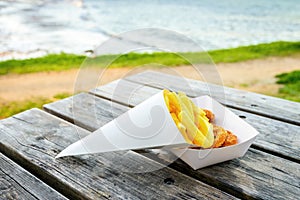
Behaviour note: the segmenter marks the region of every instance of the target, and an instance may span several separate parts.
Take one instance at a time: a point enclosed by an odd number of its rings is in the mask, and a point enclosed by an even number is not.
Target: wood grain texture
[[[126,152],[115,152],[54,159],[58,152],[70,144],[87,135],[89,132],[51,115],[37,109],[32,109],[4,120],[0,121],[0,136],[1,140],[0,147],[0,151],[12,158],[27,170],[34,174],[46,183],[71,199],[169,199],[200,199],[208,197],[214,199],[233,199],[235,198],[219,190],[187,176],[170,168],[165,168],[160,164],[131,151]],[[142,173],[138,173],[126,172],[126,170],[144,170],[142,167],[149,169],[156,168],[161,168],[154,172]]]
[[[188,175],[218,188],[242,199],[283,199],[281,200],[290,199],[297,199],[300,191],[300,185],[299,181],[300,177],[300,173],[299,164],[271,155],[255,149],[250,148],[249,150],[243,158],[235,159],[198,170],[192,170],[187,164],[180,160],[177,161],[168,166]],[[159,162],[168,162],[168,160],[172,159],[166,152],[158,153],[156,150],[156,154],[146,154],[151,158]]]
[[[53,199],[62,200],[66,198],[56,191],[31,174],[9,159],[0,152],[0,199],[30,199]]]
[[[296,163],[255,150],[251,150],[244,158],[228,162],[220,165],[223,167],[205,168],[209,172],[202,173],[203,170],[199,170],[195,171],[181,161],[174,162],[171,166],[177,170],[181,169],[180,171],[212,185],[237,196],[243,198],[258,198],[262,197],[263,199],[274,198],[283,198],[288,195],[292,199],[296,197],[297,192],[299,192],[299,186],[297,181],[300,177],[299,171],[296,167],[300,166]],[[285,123],[262,117],[263,119],[256,119],[258,116],[240,111],[236,111],[246,117],[246,120],[255,124],[262,129],[268,128],[266,129],[271,131],[262,133],[256,141],[266,140],[262,142],[268,142],[268,137],[272,137],[273,131],[278,129],[283,132],[282,137],[284,137],[292,129],[296,131],[298,127],[294,125]],[[145,154],[146,156],[166,164],[169,159],[169,154],[164,154],[161,152],[153,151],[153,154]],[[128,96],[128,89],[122,81],[122,87],[125,95]],[[149,93],[147,97],[145,91],[142,95],[136,94],[137,97],[147,98],[153,94]],[[123,97],[120,95],[123,93],[119,93],[117,102],[122,102]],[[58,106],[57,108],[67,106],[66,100],[63,105]],[[72,114],[64,116],[72,119]],[[105,91],[113,91],[111,86],[106,87],[111,89]],[[135,103],[139,102],[138,98],[135,98]],[[274,182],[274,185],[270,185],[270,182]],[[265,133],[269,134],[268,136],[264,136]],[[264,187],[267,190],[263,193]],[[101,86],[97,91],[101,91]],[[289,126],[286,130],[285,125]],[[271,130],[267,127],[272,126]],[[256,144],[261,145],[258,141]],[[214,175],[218,173],[218,177]],[[299,150],[295,149],[296,153]],[[239,177],[242,180],[238,181]],[[109,98],[110,94],[106,97]],[[271,174],[268,173],[272,170]],[[56,102],[58,105],[60,102]],[[90,113],[86,113],[87,116]],[[263,123],[259,122],[262,120]]]
[[[58,101],[59,103],[54,102],[54,103],[47,104],[43,106],[44,110],[45,110],[70,122],[75,124],[88,130],[93,131],[98,127],[100,127],[104,124],[110,121],[117,116],[118,116],[127,110],[127,107],[102,99],[96,97],[92,95],[86,95],[86,93],[83,93]]]
[[[300,162],[300,152],[299,154],[300,140],[298,139],[300,136],[300,130],[299,126],[287,123],[258,115],[235,109],[231,108],[229,109],[238,115],[259,131],[260,133],[254,143],[255,147],[272,153],[288,159],[293,161]],[[154,88],[149,89],[149,86],[144,86],[138,90],[134,89],[139,87],[138,84],[131,83],[125,80],[115,81],[91,91],[91,92],[100,97],[106,98],[124,104],[128,104],[129,101],[129,106],[133,107],[150,97],[154,94],[160,91],[160,89]],[[61,107],[68,106],[68,104],[60,105],[62,102],[57,102],[57,110]],[[112,95],[112,93],[117,86],[119,88],[118,95]],[[134,97],[134,100],[129,99],[131,95]],[[133,92],[135,94],[128,95]],[[67,103],[67,101],[63,102]],[[95,127],[96,129],[99,127]]]
[[[125,107],[132,107],[132,105],[136,105],[141,102],[141,99],[144,99],[150,96],[148,94],[153,95],[160,91],[155,88],[144,86],[140,84],[134,83],[123,79],[119,79],[103,86],[91,90],[90,92],[93,96],[95,93],[98,97],[99,94],[103,94],[101,98],[112,100],[113,98],[114,102],[127,106]]]
[[[299,151],[300,143],[300,128],[299,126],[268,118],[238,110],[234,109],[231,109],[234,113],[238,115],[248,123],[254,127],[260,133],[255,141],[253,146],[257,149],[288,159],[295,162],[300,163],[300,149]]]
[[[126,79],[143,85],[147,85],[162,89],[163,88],[168,88],[175,91],[185,91],[188,95],[192,97],[196,97],[202,95],[209,95],[220,102],[230,107],[265,116],[276,119],[293,124],[300,125],[300,104],[282,99],[236,89],[217,85],[209,84],[197,80],[185,79],[182,77],[151,71],[146,72],[137,74],[126,78]]]

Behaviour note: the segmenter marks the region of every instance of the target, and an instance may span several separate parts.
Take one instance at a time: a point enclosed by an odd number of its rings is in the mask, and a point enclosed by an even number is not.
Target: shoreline
[[[22,60],[34,58],[37,58],[45,56],[50,53],[48,51],[42,50],[37,49],[37,50],[30,51],[26,52],[16,51],[8,51],[0,52],[0,62],[10,60]]]

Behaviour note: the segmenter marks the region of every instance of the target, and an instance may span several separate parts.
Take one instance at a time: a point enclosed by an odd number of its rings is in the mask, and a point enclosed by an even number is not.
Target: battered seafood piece
[[[235,135],[231,132],[227,130],[227,132],[228,134],[226,139],[223,145],[221,146],[228,146],[232,145],[237,144],[238,140],[236,135]]]
[[[214,130],[215,139],[213,147],[214,148],[229,146],[236,144],[237,144],[237,136],[233,134],[233,133],[229,131],[224,129],[221,127],[214,125],[213,132]]]
[[[237,144],[238,140],[237,141],[237,136],[235,135],[230,131],[226,130],[223,128],[214,124],[213,127],[214,139],[214,143],[213,148],[217,148],[221,147],[230,146],[236,144]],[[209,120],[210,123],[214,122],[215,116],[210,110],[203,109],[203,110],[206,114],[206,116]]]
[[[217,148],[222,146],[226,140],[228,135],[228,132],[226,130],[219,126],[215,125],[213,126],[213,130],[215,138],[213,148]]]
[[[210,124],[211,123],[214,121],[215,117],[215,116],[210,110],[204,109],[203,110],[206,114],[206,116],[209,120]]]

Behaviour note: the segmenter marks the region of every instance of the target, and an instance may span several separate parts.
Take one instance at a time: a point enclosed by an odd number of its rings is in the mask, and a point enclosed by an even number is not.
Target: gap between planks
[[[74,140],[74,133],[73,129],[77,129],[78,127],[50,114],[37,109],[33,109],[20,114],[18,118],[12,118],[8,119],[3,122],[2,133],[5,136],[0,144],[0,151],[5,153],[8,157],[12,157],[26,169],[37,176],[42,180],[59,191],[66,196],[72,199],[79,199],[93,197],[95,192],[103,198],[113,198],[110,193],[123,195],[123,192],[132,193],[131,197],[136,197],[138,191],[134,191],[135,186],[143,186],[148,187],[147,191],[140,191],[138,194],[148,192],[148,193],[161,187],[162,191],[157,191],[156,194],[160,194],[164,196],[171,196],[174,192],[174,197],[179,199],[177,195],[187,198],[187,195],[196,198],[208,192],[212,197],[219,198],[234,198],[225,192],[205,184],[200,181],[181,173],[176,170],[169,168],[163,168],[156,173],[154,172],[145,173],[144,175],[136,173],[131,174],[119,173],[115,169],[111,169],[113,162],[109,161],[118,153],[102,154],[94,157],[84,156],[80,158],[68,158],[57,160],[53,160],[56,153],[69,143]],[[151,165],[156,166],[160,164],[139,154],[131,152],[132,160]],[[170,176],[176,180],[176,184],[169,186],[161,181]],[[12,122],[22,118],[23,122],[15,127]],[[35,149],[38,147],[31,145],[36,142],[41,142],[41,149]],[[34,136],[28,129],[38,126]],[[23,144],[18,141],[21,134],[26,138]],[[83,137],[89,133],[85,130],[80,128]],[[102,181],[106,182],[115,186],[103,186]],[[151,179],[156,185],[150,188]],[[107,175],[103,180],[99,174]],[[88,181],[91,185],[84,185],[84,181]],[[188,187],[188,182],[193,186],[190,190]],[[121,167],[126,165],[126,163],[119,163]],[[118,181],[121,186],[113,184]],[[146,179],[137,184],[137,180],[141,180]],[[200,192],[201,188],[208,191]],[[30,127],[24,128],[25,123]],[[88,173],[88,177],[85,177],[85,173]],[[86,163],[90,165],[82,166]],[[126,179],[126,184],[123,183]],[[122,189],[125,191],[118,191]],[[140,196],[144,199],[146,197]]]
[[[300,164],[300,160],[296,158],[285,155],[269,149],[267,149],[255,144],[253,144],[249,147],[266,153],[267,153],[287,160],[295,162],[299,164]],[[117,103],[121,105],[131,108],[135,107],[132,105],[128,105],[120,101],[116,100],[114,100],[106,96],[98,95],[96,94],[97,97],[100,98]],[[59,113],[54,111],[47,108],[44,108],[44,110],[52,114],[62,117],[63,119],[72,123],[75,121],[64,116]],[[95,95],[94,93],[90,92],[88,94]],[[246,110],[239,109],[240,111],[244,111],[247,112]],[[249,113],[257,115],[257,113],[253,113],[249,112]],[[233,107],[227,106],[228,107],[235,109],[237,109]],[[267,116],[260,115],[260,116],[267,117]],[[274,119],[275,120],[281,121],[282,120]],[[93,129],[90,131],[94,131]],[[292,125],[294,125],[293,122]]]
[[[93,95],[85,94],[78,94],[82,96],[79,96],[79,99],[83,99],[81,100],[85,101],[89,98],[87,97],[88,95],[90,99],[92,96]],[[217,183],[213,183],[215,184],[211,185],[220,189],[224,189],[223,186],[220,188]],[[235,193],[238,191],[232,191],[230,192],[226,190],[226,192],[227,192],[233,195],[239,195]],[[259,154],[267,154],[263,152],[261,152],[253,149],[250,151],[257,152]],[[66,107],[67,104],[63,105],[58,106],[60,107]],[[52,106],[51,108],[50,106],[50,110],[54,108],[56,106]],[[97,100],[101,101],[100,100],[103,98],[98,98],[97,96]],[[71,117],[68,121],[72,121]],[[49,107],[49,105],[45,106],[48,107]],[[87,109],[86,112],[89,112]],[[52,105],[55,104],[54,102]],[[285,159],[280,158],[283,160]],[[124,113],[126,111],[125,109]],[[273,159],[274,159],[276,158],[271,158]],[[128,109],[127,106],[126,108]],[[96,129],[95,127],[94,130]],[[269,156],[271,157],[271,155]],[[201,180],[200,178],[199,180]],[[240,195],[239,197],[241,197]],[[68,114],[67,115],[68,117]],[[208,182],[209,184],[209,181]]]
[[[127,107],[133,107],[140,102],[146,99],[141,96],[144,95],[146,96],[146,98],[160,91],[159,90],[159,89],[147,86],[144,86],[141,92],[137,96],[138,100],[139,98],[142,100],[140,100],[136,103],[130,103],[128,104],[124,99],[128,92],[125,92],[125,94],[118,95],[114,96],[111,91],[115,88],[118,83],[118,81],[117,81],[110,83],[90,91],[90,94],[106,100],[111,101],[115,103],[120,104]],[[254,144],[254,148],[258,149],[276,156],[285,158],[285,159],[299,163],[300,163],[300,159],[297,157],[291,156],[291,154],[287,154],[286,152],[282,152],[282,153],[276,151],[269,148],[260,147],[260,146]],[[130,90],[140,84],[130,82],[130,81],[125,80],[121,80],[124,82],[120,85],[124,87],[123,90]],[[297,125],[286,123],[279,120],[268,118],[266,119],[273,122],[274,124],[280,123],[282,128],[286,128],[283,125],[296,127]],[[259,115],[251,113],[250,112],[249,116],[256,120],[256,116],[260,118],[264,121],[264,116]],[[249,112],[247,112],[234,109],[234,111],[240,113],[237,115],[244,115]],[[296,134],[297,130],[295,133]]]
[[[124,80],[134,83],[158,89],[164,89],[160,86],[165,84],[163,80],[157,79],[157,82],[155,80],[155,79],[149,83],[146,83],[140,80],[143,79],[148,80],[149,78],[148,76],[152,77],[154,73],[156,78],[157,77],[164,76],[167,80],[167,78],[172,79],[180,79],[180,77],[168,74],[153,71],[149,70],[149,71],[144,72],[134,75],[125,78]],[[271,114],[259,110],[255,108],[257,106],[256,104],[252,107],[252,103],[250,107],[251,107],[256,109],[250,109],[250,108],[246,106],[237,105],[233,104],[233,105],[226,103],[220,102],[228,107],[233,108],[251,113],[262,116],[292,124],[296,125],[300,125],[300,114],[299,112],[297,116],[299,120],[295,119],[295,120],[289,116],[282,116],[274,114],[275,113]],[[184,78],[193,86],[197,85],[209,84],[212,88],[217,90],[223,87],[225,90],[229,90],[234,92],[232,93],[236,93],[237,89],[232,88],[203,82],[196,80]],[[271,99],[271,98],[279,100],[283,102],[287,102],[287,100],[282,99],[264,95],[240,90],[242,92],[246,95],[247,94],[253,95],[257,98],[267,99]],[[192,96],[191,94],[187,94],[187,96],[192,97],[196,97],[195,93],[198,93],[198,91],[193,91],[196,89],[192,89]],[[178,90],[179,86],[173,85],[168,87],[170,87]],[[290,103],[296,104],[296,102],[292,102]],[[141,78],[140,77],[144,75],[144,76],[145,77]],[[159,82],[161,84],[154,84]],[[300,103],[299,106],[300,108]]]

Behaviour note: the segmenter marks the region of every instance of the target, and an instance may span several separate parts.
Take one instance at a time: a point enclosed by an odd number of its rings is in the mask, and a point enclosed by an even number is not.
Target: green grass
[[[9,60],[0,62],[0,75],[4,75],[9,73],[20,74],[36,72],[47,71],[58,71],[65,70],[73,68],[78,68],[85,58],[86,57],[81,55],[69,54],[62,53],[60,54],[50,54],[43,57],[29,59],[21,60]]]
[[[49,99],[41,97],[33,97],[35,98],[20,101],[4,102],[0,103],[1,108],[0,111],[0,119],[6,118],[13,115],[26,110],[33,108],[42,108],[43,105],[54,101],[57,100],[65,98],[69,96],[71,96],[71,94],[67,93],[60,93],[56,95],[53,98]]]
[[[87,59],[85,62],[85,66],[105,67],[109,65],[111,67],[134,67],[153,63],[164,66],[173,66],[188,65],[191,63],[208,63],[210,60],[206,53],[200,52],[182,53],[178,54],[174,53],[158,52],[156,53],[132,53],[121,55],[107,55],[99,56],[93,59]],[[260,59],[272,56],[283,56],[300,55],[300,42],[273,42],[273,43],[254,45],[240,47],[234,48],[209,51],[208,52],[212,60],[216,63],[227,63],[244,61],[254,59]],[[78,55],[61,53],[62,54],[50,54],[44,57],[21,60],[9,60],[0,62],[0,75],[11,74],[9,73],[18,74],[47,71],[60,71],[75,68],[79,68],[85,59],[86,57],[82,55]]]
[[[277,83],[283,85],[283,87],[279,89],[279,93],[278,95],[279,97],[294,101],[300,102],[300,70],[297,70],[289,73],[285,73],[277,75],[276,78],[278,78]]]
[[[71,94],[66,92],[62,93],[60,93],[53,96],[55,99],[60,100],[58,99],[63,99],[68,97],[72,95]]]
[[[210,51],[209,53],[216,64],[221,62],[224,63],[237,62],[249,60],[266,58],[272,56],[289,56],[293,55],[298,54],[300,53],[300,42],[287,42],[279,41],[281,42],[276,42],[264,44],[254,45],[235,48],[229,49]]]
[[[19,101],[15,101],[7,103],[2,103],[0,111],[0,119],[2,119],[13,115],[18,113],[35,107],[40,108],[42,108],[43,105],[51,102],[51,100],[44,98],[34,98],[34,99]]]
[[[121,55],[109,55],[99,56],[94,59],[87,59],[85,63],[92,66],[104,67],[110,64],[110,67],[133,67],[151,63],[159,64],[165,66],[171,66],[188,65],[190,62],[195,63],[201,62],[202,63],[210,62],[210,60],[204,52],[196,52],[194,53],[181,53],[180,55],[173,53],[146,53],[144,54],[132,53]],[[236,62],[254,59],[259,59],[266,58],[270,56],[285,56],[300,55],[300,42],[274,42],[272,43],[247,46],[229,49],[216,50],[208,52],[212,59],[216,63],[225,63]],[[51,54],[43,57],[23,60],[10,60],[0,62],[0,75],[29,73],[45,71],[60,71],[75,68],[79,68],[86,57],[81,55],[68,54],[62,53],[60,54]],[[64,93],[56,94],[52,99],[37,97],[29,100],[0,103],[0,119],[5,118],[28,109],[35,107],[42,108],[43,105],[50,102],[70,96],[72,94]],[[278,83],[284,85],[279,91],[278,97],[300,102],[300,71],[294,71],[294,72],[277,75]],[[111,64],[111,60],[114,60]],[[189,60],[188,62],[185,58]]]

